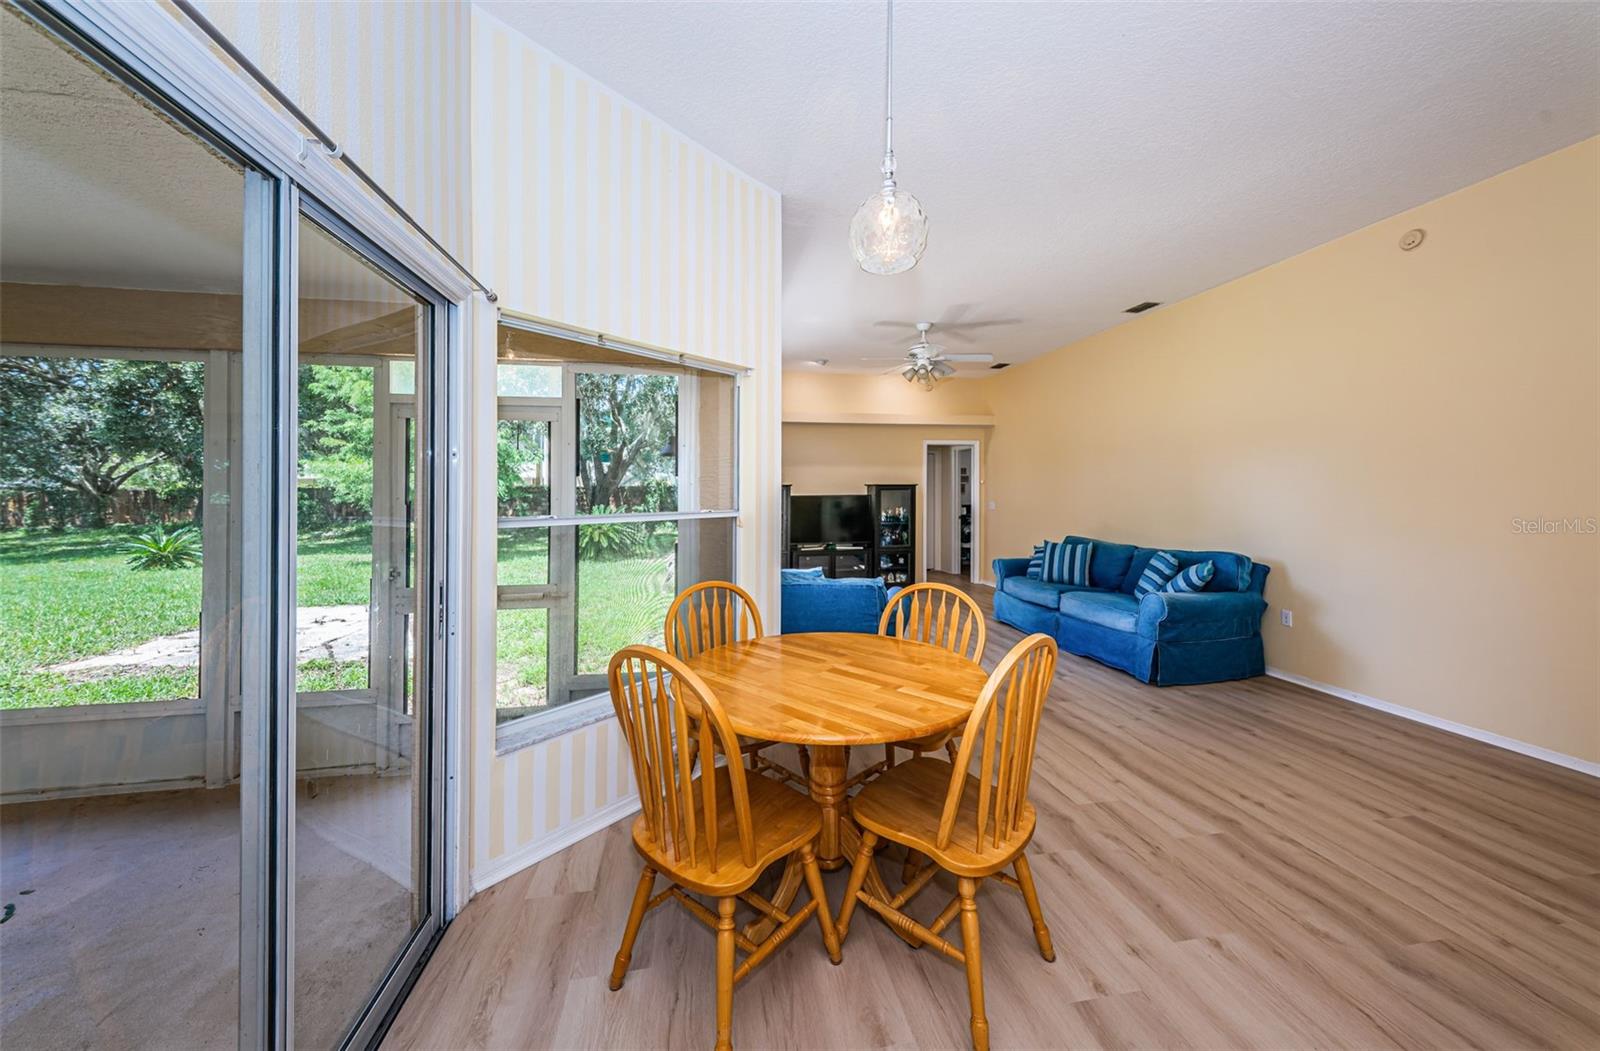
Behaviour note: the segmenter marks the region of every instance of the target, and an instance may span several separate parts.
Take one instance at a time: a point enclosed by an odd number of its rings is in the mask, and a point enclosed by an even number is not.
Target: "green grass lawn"
[[[664,533],[629,550],[601,558],[583,558],[578,562],[577,633],[577,673],[604,674],[613,652],[630,643],[663,644],[663,621],[676,591],[670,545],[674,536]],[[548,699],[548,611],[543,609],[507,609],[498,611],[496,624],[497,708],[515,709],[545,705]],[[499,541],[497,581],[502,585],[534,585],[549,582],[548,538],[546,529],[502,530]]]
[[[53,665],[128,648],[158,637],[198,629],[201,603],[201,568],[137,571],[128,566],[122,546],[137,527],[54,531],[0,530],[0,692],[0,708],[30,708],[198,697],[198,669],[174,668],[85,678],[46,670]],[[367,603],[370,572],[370,528],[358,527],[302,537],[298,561],[299,602],[303,607]],[[368,678],[364,661],[308,660],[299,670],[299,689],[361,688]]]
[[[47,671],[48,666],[132,647],[154,638],[197,629],[200,615],[201,568],[137,571],[127,566],[122,546],[135,527],[53,532],[30,530],[0,530],[0,708],[25,708],[198,697],[198,670],[189,667],[86,677]],[[675,591],[670,558],[660,538],[648,548],[579,562],[578,671],[602,674],[613,651],[631,642],[662,643],[662,621]],[[370,530],[363,526],[301,537],[297,562],[299,603],[302,607],[364,604],[369,601]],[[497,626],[498,702],[503,708],[542,705],[547,699],[548,613],[542,610],[504,611]],[[500,584],[540,584],[548,581],[548,536],[543,529],[502,533],[498,574]],[[365,687],[368,679],[365,662],[315,659],[299,667],[298,686],[302,691]]]

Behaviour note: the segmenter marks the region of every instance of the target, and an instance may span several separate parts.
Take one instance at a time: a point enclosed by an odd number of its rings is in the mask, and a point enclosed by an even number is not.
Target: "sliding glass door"
[[[432,405],[430,306],[323,226],[302,215],[299,225],[298,457],[296,479],[296,630],[294,882],[294,1034],[297,1047],[333,1047],[358,1023],[380,986],[429,919],[430,704],[416,704],[417,683],[427,684],[426,648],[417,646],[421,589],[435,537],[427,519],[432,494],[418,487],[417,466],[428,461],[427,406]]]
[[[244,267],[250,171],[146,107],[145,101],[14,11],[0,13],[0,592],[0,1047],[234,1047],[249,979],[240,969],[256,931],[240,924],[241,858],[259,865],[261,841],[246,834],[241,807],[239,718],[255,718],[261,701],[240,698],[240,440],[245,311],[260,301]]]
[[[43,8],[0,7],[0,428],[0,905],[0,1046],[325,1048],[369,1045],[444,919],[446,667],[448,460],[451,303],[244,143],[177,106],[156,76]]]

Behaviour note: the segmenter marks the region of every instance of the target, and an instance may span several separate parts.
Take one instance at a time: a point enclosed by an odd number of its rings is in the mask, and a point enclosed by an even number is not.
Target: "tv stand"
[[[822,568],[825,576],[833,578],[860,577],[869,577],[877,575],[872,570],[872,548],[866,545],[854,544],[796,544],[790,544],[788,566],[799,569]]]
[[[903,586],[916,580],[916,484],[867,484],[874,527],[871,541],[864,543],[795,542],[791,533],[791,486],[783,485],[782,544],[781,549],[784,565],[789,568],[806,569],[821,567],[827,577],[883,577],[888,587]]]

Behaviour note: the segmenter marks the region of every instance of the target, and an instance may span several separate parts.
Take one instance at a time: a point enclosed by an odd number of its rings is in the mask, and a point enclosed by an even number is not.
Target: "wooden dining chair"
[[[963,591],[943,583],[921,582],[909,586],[897,593],[881,615],[877,631],[880,636],[892,636],[936,645],[975,662],[980,661],[985,649],[987,631],[985,617],[977,602]],[[952,762],[956,756],[953,732],[925,738],[886,745],[885,768],[895,766],[897,747],[909,750],[917,755],[944,747]]]
[[[955,763],[923,756],[898,765],[867,785],[850,803],[851,813],[863,834],[838,920],[838,935],[845,940],[856,904],[866,905],[896,928],[966,965],[972,1044],[979,1051],[988,1049],[976,895],[980,882],[990,878],[1020,891],[1030,915],[1040,953],[1049,962],[1056,958],[1025,853],[1035,827],[1037,813],[1027,799],[1043,705],[1053,679],[1058,647],[1050,636],[1036,633],[1022,640],[1004,657],[988,679],[965,726]],[[863,889],[880,838],[900,843],[930,859],[894,898],[886,902]],[[899,910],[942,869],[956,875],[958,892],[930,925],[923,926]],[[960,914],[962,947],[953,946],[940,933]],[[975,758],[980,762],[975,773],[969,773]]]
[[[628,646],[613,656],[607,672],[612,700],[629,747],[642,812],[632,825],[633,843],[645,861],[610,978],[612,991],[622,986],[644,914],[659,905],[674,900],[716,933],[716,1049],[730,1051],[733,988],[815,914],[831,962],[840,963],[840,943],[827,904],[815,851],[822,813],[814,802],[775,779],[749,775],[737,760],[718,767],[716,753],[733,757],[739,753],[738,738],[711,689],[683,663],[655,647]],[[811,900],[796,912],[787,913],[750,888],[756,879],[780,857],[801,866]],[[735,927],[735,908],[741,900],[777,926],[758,943]],[[663,892],[653,893],[658,873],[670,880]],[[689,894],[715,898],[715,912]],[[691,758],[690,735],[698,740],[698,764]],[[736,948],[749,955],[735,968]]]
[[[759,608],[751,595],[736,584],[724,581],[710,581],[697,584],[681,592],[669,608],[664,627],[665,650],[679,660],[688,660],[705,651],[735,642],[760,638],[765,634]],[[809,774],[809,757],[803,745],[798,748],[801,769],[798,773],[761,755],[763,750],[774,746],[775,742],[741,736],[741,754],[747,758],[753,771],[771,773],[800,787],[806,787]]]

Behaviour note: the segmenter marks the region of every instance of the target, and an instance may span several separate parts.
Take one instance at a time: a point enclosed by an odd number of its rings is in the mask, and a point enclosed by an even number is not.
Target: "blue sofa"
[[[887,606],[890,593],[882,578],[826,578],[821,568],[803,570],[786,568],[781,571],[781,633],[834,632],[875,633],[883,610]]]
[[[1024,631],[1050,633],[1066,651],[1124,670],[1145,682],[1163,685],[1207,683],[1263,675],[1265,666],[1260,624],[1266,605],[1262,594],[1269,568],[1237,553],[1139,547],[1069,535],[1067,543],[1092,541],[1088,587],[1045,582],[1027,577],[1028,558],[995,558],[995,618]],[[1215,576],[1199,593],[1153,593],[1135,600],[1134,588],[1151,557],[1163,549],[1174,555],[1182,568],[1206,561],[1214,562]]]

